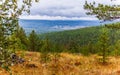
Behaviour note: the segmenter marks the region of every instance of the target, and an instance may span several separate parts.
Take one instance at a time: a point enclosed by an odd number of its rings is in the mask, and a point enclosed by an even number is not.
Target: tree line
[[[106,46],[111,48],[108,50],[109,55],[114,55],[115,47],[118,46],[117,47],[119,51],[119,46],[116,45],[118,44],[119,44],[120,36],[120,30],[118,29],[109,28],[109,27],[114,26],[120,25],[120,23],[115,23],[111,24],[107,24],[103,26],[92,27],[84,28],[76,30],[72,30],[60,32],[54,32],[42,34],[37,34],[34,30],[28,35],[27,36],[23,28],[19,27],[18,28],[14,34],[10,37],[8,38],[12,41],[14,41],[14,44],[10,45],[9,44],[9,49],[24,50],[32,51],[43,52],[63,52],[76,53],[80,53],[84,55],[94,54],[98,53],[99,55],[101,52],[100,48],[105,42],[109,45],[106,45]],[[118,53],[119,55],[119,52]]]

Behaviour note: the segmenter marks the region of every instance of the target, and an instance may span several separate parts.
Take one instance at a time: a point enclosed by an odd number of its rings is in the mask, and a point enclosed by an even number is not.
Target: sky
[[[85,14],[86,10],[83,9],[83,5],[85,4],[85,0],[40,0],[40,2],[38,3],[33,3],[31,9],[31,13],[30,15],[24,14],[21,16],[19,17],[22,19],[35,19],[50,20],[98,20],[93,16],[89,16]],[[119,4],[120,6],[120,0],[116,0],[111,2],[110,0],[88,0],[86,1],[91,2],[95,1],[97,3],[110,4],[108,5],[115,4]]]

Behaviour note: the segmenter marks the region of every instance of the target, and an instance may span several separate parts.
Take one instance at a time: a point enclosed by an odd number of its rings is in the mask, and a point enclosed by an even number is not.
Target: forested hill
[[[78,52],[85,53],[83,52],[88,53],[89,53],[89,52],[85,50],[93,50],[90,52],[94,53],[96,53],[96,49],[95,47],[97,46],[95,46],[98,40],[98,37],[100,33],[100,29],[102,29],[102,26],[98,26],[96,27],[88,27],[75,30],[69,30],[65,31],[57,32],[48,33],[40,35],[40,36],[44,36],[44,38],[48,38],[51,42],[52,43],[57,44],[57,46],[61,46],[66,49],[67,51],[68,53],[68,51],[71,52]],[[64,49],[62,50],[66,51]],[[92,49],[89,48],[91,47]]]
[[[50,38],[48,39],[52,41],[52,42],[61,44],[65,45],[69,43],[70,42],[74,42],[72,41],[79,43],[81,45],[88,44],[86,43],[92,42],[92,43],[97,41],[98,37],[100,33],[100,28],[101,30],[102,26],[98,26],[94,27],[89,27],[73,30],[67,30],[65,31],[53,32],[40,35],[45,37],[46,38]]]
[[[69,30],[57,32],[53,32],[42,34],[38,34],[34,31],[33,31],[27,36],[26,37],[25,31],[21,28],[18,29],[14,35],[15,36],[11,36],[11,39],[17,38],[16,40],[16,44],[12,46],[12,48],[17,47],[17,49],[23,49],[32,51],[47,52],[64,52],[77,53],[81,53],[86,55],[91,54],[101,53],[101,45],[106,46],[106,44],[109,49],[108,53],[109,52],[111,53],[117,49],[118,50],[120,50],[119,47],[120,43],[119,39],[120,41],[120,23],[112,23],[114,24],[109,24],[100,26],[92,27],[88,27],[75,30]],[[116,52],[118,53],[119,52],[120,54],[120,51]],[[11,49],[11,46],[10,47]]]
[[[86,54],[93,53],[99,53],[99,43],[100,35],[102,34],[101,31],[103,28],[107,28],[108,30],[108,34],[107,38],[108,36],[110,40],[109,39],[109,44],[111,48],[108,50],[112,50],[114,46],[115,49],[116,42],[120,39],[120,35],[119,31],[120,33],[119,27],[117,30],[117,26],[120,25],[120,23],[114,23],[112,24],[108,24],[107,26],[103,26],[89,27],[79,29],[75,30],[70,30],[58,32],[53,32],[40,35],[43,39],[44,36],[44,38],[48,38],[49,39],[51,43],[56,44],[58,46],[60,46],[57,48],[60,48],[60,50],[65,51],[67,50],[67,52],[78,52],[88,55]],[[61,49],[61,46],[63,48],[65,49]],[[111,28],[113,27],[114,29]]]

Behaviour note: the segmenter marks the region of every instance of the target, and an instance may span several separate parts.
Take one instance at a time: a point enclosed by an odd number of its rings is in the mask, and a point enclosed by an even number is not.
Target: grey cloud
[[[87,16],[85,13],[85,9],[84,11],[83,7],[85,0],[40,0],[40,3],[33,3],[33,5],[31,9],[31,15],[43,15],[52,16],[56,16],[71,17],[83,17]],[[90,2],[91,2],[95,1],[99,3],[109,4],[110,3],[111,4],[110,0],[86,0]]]
[[[73,0],[58,0],[60,1],[56,0],[41,0],[40,4],[34,5],[33,6],[31,9],[31,15],[42,15],[57,16],[65,16],[66,17],[75,16],[73,15],[78,16],[82,16],[80,15],[81,11],[82,10],[84,9],[80,7],[82,7],[81,1],[84,2],[81,0],[75,0],[77,1]]]

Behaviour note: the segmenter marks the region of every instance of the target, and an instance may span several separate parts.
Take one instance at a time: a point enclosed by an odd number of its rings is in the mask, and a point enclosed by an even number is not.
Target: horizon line
[[[93,17],[71,17],[57,16],[49,16],[43,15],[44,16],[36,15],[32,16],[34,15],[27,15],[29,16],[26,15],[24,16],[20,16],[19,19],[28,20],[99,20],[97,18]]]

